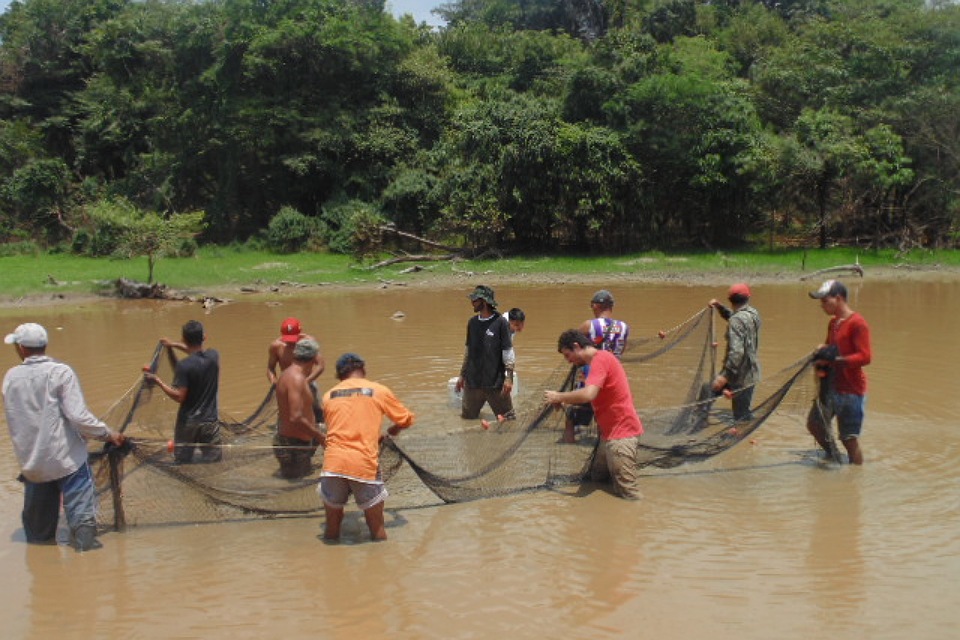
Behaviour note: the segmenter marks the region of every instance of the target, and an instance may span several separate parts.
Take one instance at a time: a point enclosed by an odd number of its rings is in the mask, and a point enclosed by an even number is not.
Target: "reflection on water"
[[[197,526],[135,527],[123,534],[107,533],[103,551],[80,555],[64,547],[27,547],[18,524],[22,493],[8,438],[0,438],[0,570],[0,613],[5,637],[326,637],[585,637],[615,637],[806,638],[823,632],[833,637],[952,637],[960,619],[952,594],[960,572],[956,418],[960,397],[953,389],[960,349],[954,326],[960,307],[960,283],[870,281],[851,283],[851,303],[872,325],[874,344],[862,469],[830,467],[809,455],[814,446],[800,423],[771,420],[753,439],[706,463],[649,473],[643,478],[645,501],[631,505],[589,485],[453,505],[388,510],[389,542],[368,544],[362,517],[349,508],[342,545],[328,546],[319,541],[322,518],[282,518]],[[337,291],[273,300],[239,300],[208,312],[188,303],[110,302],[2,313],[3,326],[38,320],[52,333],[51,354],[76,367],[91,407],[101,413],[133,383],[159,337],[176,337],[184,320],[200,318],[223,362],[221,407],[233,417],[249,414],[266,389],[267,348],[283,318],[295,314],[319,341],[329,363],[348,349],[366,356],[371,377],[392,386],[420,417],[419,429],[442,431],[463,426],[447,396],[446,382],[459,369],[470,306],[465,294],[478,282],[466,280],[459,290],[415,286],[385,290]],[[522,306],[529,320],[516,342],[519,375],[531,390],[562,362],[555,349],[558,333],[587,319],[593,286],[495,286],[502,307]],[[764,317],[760,357],[765,371],[776,372],[822,341],[827,319],[806,294],[810,284],[755,285],[753,301]],[[726,288],[622,283],[610,286],[617,298],[616,316],[628,320],[636,336],[650,336],[691,316]],[[15,363],[11,350],[0,352],[3,370]],[[320,386],[333,382],[330,364]]]

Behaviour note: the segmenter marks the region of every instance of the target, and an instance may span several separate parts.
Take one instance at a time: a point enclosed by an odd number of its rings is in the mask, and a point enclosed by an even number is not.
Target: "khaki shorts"
[[[637,460],[639,448],[639,437],[633,437],[615,440],[601,440],[598,446],[591,471],[591,477],[594,481],[601,482],[611,481],[616,494],[624,499],[637,500],[642,498],[642,493],[639,488],[639,469]]]
[[[334,509],[342,509],[346,506],[349,496],[353,495],[358,508],[365,511],[384,501],[389,495],[383,481],[365,482],[339,476],[322,476],[318,490],[322,500],[325,505]]]

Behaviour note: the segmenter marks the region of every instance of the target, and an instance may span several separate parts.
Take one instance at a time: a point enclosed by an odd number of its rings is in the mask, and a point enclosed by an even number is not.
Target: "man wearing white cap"
[[[864,416],[867,379],[863,369],[872,359],[870,331],[865,319],[848,305],[846,285],[836,280],[827,280],[817,291],[808,293],[811,298],[819,300],[823,311],[830,317],[825,344],[819,346],[813,358],[818,371],[823,376],[821,393],[808,415],[807,428],[821,447],[831,453],[829,440],[826,435],[833,417],[836,416],[839,437],[848,454],[849,463],[860,465],[864,463],[859,441]]]
[[[731,392],[733,415],[735,420],[745,420],[751,417],[751,405],[755,387],[760,378],[760,368],[758,359],[759,337],[761,322],[759,312],[749,304],[751,293],[747,283],[736,283],[729,288],[728,297],[732,310],[713,298],[709,303],[728,324],[726,335],[726,350],[721,371],[711,383],[711,391],[718,395],[726,390]]]
[[[13,333],[6,335],[4,342],[13,345],[22,363],[10,369],[4,377],[2,388],[6,418],[15,453],[21,466],[21,478],[25,486],[22,520],[27,541],[31,543],[49,543],[55,540],[61,500],[75,547],[81,552],[101,547],[97,537],[97,501],[92,473],[88,463],[87,438],[107,441],[119,446],[124,442],[124,436],[110,429],[87,409],[76,374],[69,366],[45,355],[48,339],[46,330],[40,324],[28,323],[18,326]]]

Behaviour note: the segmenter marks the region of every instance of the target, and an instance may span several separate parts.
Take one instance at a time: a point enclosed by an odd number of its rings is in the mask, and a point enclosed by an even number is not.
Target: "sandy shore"
[[[356,283],[291,284],[285,283],[274,285],[259,283],[243,285],[234,284],[207,288],[202,291],[168,290],[172,297],[200,302],[207,297],[227,301],[243,299],[264,299],[331,290],[368,289],[383,289],[399,287],[445,289],[474,286],[481,283],[492,285],[599,285],[614,286],[618,283],[674,283],[688,285],[709,285],[724,286],[736,281],[761,284],[803,281],[818,282],[829,278],[856,279],[858,275],[850,269],[816,271],[805,273],[788,270],[751,273],[731,269],[703,272],[656,270],[629,272],[612,270],[606,273],[588,274],[564,273],[499,273],[494,270],[437,273],[429,270],[389,278],[384,275],[377,281]],[[868,267],[864,269],[863,279],[885,281],[960,281],[960,267],[903,265],[887,267]],[[116,299],[116,297],[86,292],[46,291],[14,297],[0,295],[0,309],[11,309],[83,304]]]

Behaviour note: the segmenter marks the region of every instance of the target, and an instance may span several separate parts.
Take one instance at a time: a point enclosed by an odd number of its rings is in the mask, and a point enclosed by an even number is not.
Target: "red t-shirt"
[[[590,363],[590,370],[584,385],[600,387],[599,393],[592,402],[598,427],[603,440],[614,440],[640,436],[643,432],[643,427],[635,408],[626,374],[619,360],[610,352],[598,350]]]
[[[831,319],[828,325],[827,344],[836,344],[840,355],[845,359],[836,365],[835,390],[839,393],[861,395],[866,395],[867,387],[867,380],[862,368],[871,362],[872,354],[869,328],[864,318],[857,312],[844,320]]]

